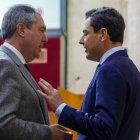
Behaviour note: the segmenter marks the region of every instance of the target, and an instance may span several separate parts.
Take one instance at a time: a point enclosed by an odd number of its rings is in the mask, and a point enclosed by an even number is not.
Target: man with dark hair
[[[1,28],[3,37],[4,43],[0,48],[0,140],[71,140],[72,136],[67,132],[65,128],[57,124],[49,126],[49,118],[46,106],[45,105],[43,99],[37,91],[39,87],[30,73],[24,65],[34,59],[39,57],[41,49],[44,43],[48,40],[45,34],[46,30],[46,27],[40,13],[33,8],[27,5],[15,5],[9,9],[4,15]]]
[[[138,70],[132,61],[128,56],[125,48],[122,46],[125,26],[124,19],[118,11],[113,8],[107,7],[103,7],[91,10],[86,13],[86,18],[85,25],[83,31],[83,35],[78,43],[82,44],[85,49],[87,59],[93,61],[100,62],[86,92],[82,105],[81,110],[77,110],[65,104],[62,99],[58,91],[52,87],[49,83],[42,79],[40,79],[39,84],[46,92],[38,91],[47,101],[52,108],[52,109],[56,114],[58,118],[58,123],[62,125],[66,126],[78,132],[77,140],[138,140],[140,127],[140,120],[139,122],[140,114],[140,74]]]

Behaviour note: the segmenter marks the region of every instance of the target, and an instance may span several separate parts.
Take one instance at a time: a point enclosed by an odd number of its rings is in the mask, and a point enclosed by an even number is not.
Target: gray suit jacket
[[[39,88],[37,84],[31,75],[25,67],[18,58],[11,50],[4,46],[1,46],[0,49],[0,140],[48,140],[50,136],[50,130],[48,126],[49,124],[47,109],[41,96],[37,93],[37,89],[39,89]]]

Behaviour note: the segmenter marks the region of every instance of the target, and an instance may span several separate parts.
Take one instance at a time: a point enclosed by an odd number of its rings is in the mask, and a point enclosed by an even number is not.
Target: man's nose
[[[80,41],[79,39],[79,44],[84,44],[83,37],[81,37]]]
[[[44,34],[43,38],[43,42],[46,43],[48,42],[48,38],[46,34]]]

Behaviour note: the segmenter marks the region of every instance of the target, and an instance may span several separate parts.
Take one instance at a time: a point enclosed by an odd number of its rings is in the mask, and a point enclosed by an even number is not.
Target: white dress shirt
[[[26,62],[22,54],[14,47],[10,44],[6,42],[5,41],[3,45],[10,49],[20,60],[24,65]]]

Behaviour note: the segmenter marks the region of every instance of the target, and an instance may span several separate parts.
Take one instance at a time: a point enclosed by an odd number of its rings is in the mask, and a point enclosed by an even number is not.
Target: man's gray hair
[[[3,40],[10,39],[15,32],[16,30],[16,25],[19,23],[23,23],[26,27],[30,29],[32,26],[32,25],[36,18],[35,17],[36,10],[32,7],[28,5],[18,4],[19,5],[15,5],[11,7],[10,8],[5,14],[2,21],[1,28],[2,36]]]

